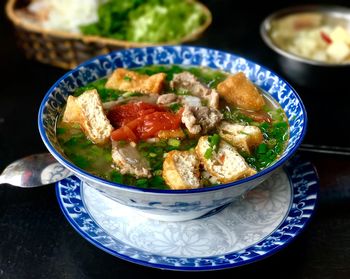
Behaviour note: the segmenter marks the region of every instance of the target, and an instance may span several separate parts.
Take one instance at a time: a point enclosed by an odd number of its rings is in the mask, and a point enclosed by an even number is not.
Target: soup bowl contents
[[[51,88],[43,100],[39,114],[39,127],[43,141],[56,159],[80,178],[88,186],[94,187],[107,196],[125,205],[130,206],[151,217],[166,220],[185,220],[198,217],[231,202],[262,182],[295,152],[306,131],[306,112],[300,99],[294,90],[278,76],[254,63],[228,53],[202,48],[178,46],[174,47],[153,47],[115,52],[89,61],[68,73]]]
[[[322,86],[329,84],[333,87],[335,81],[337,85],[342,81],[338,78],[346,73],[349,69],[350,65],[350,9],[336,6],[316,5],[311,5],[307,6],[295,6],[278,11],[267,17],[263,22],[261,26],[261,35],[266,44],[273,50],[278,53],[281,68],[287,76],[300,85],[308,85],[312,84]]]

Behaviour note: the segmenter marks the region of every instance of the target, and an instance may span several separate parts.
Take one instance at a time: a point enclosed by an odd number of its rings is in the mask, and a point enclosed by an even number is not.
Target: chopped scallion
[[[208,136],[209,147],[206,151],[204,155],[204,156],[206,159],[210,159],[211,158],[214,151],[216,152],[218,150],[221,137],[217,134],[213,134],[212,136]]]
[[[181,143],[181,141],[177,139],[172,138],[168,140],[168,144],[171,146],[175,147],[179,147]]]

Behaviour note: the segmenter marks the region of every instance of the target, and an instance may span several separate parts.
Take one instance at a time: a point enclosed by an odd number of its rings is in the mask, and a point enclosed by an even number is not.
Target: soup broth
[[[206,164],[207,160],[215,160],[210,156],[215,156],[220,153],[218,147],[220,142],[226,141],[218,127],[222,127],[222,121],[228,125],[233,124],[250,127],[256,127],[261,131],[262,137],[258,144],[254,144],[248,149],[234,148],[245,161],[252,171],[258,172],[274,163],[278,157],[282,154],[288,140],[289,128],[286,116],[282,108],[266,93],[258,89],[264,100],[264,104],[261,109],[255,111],[234,106],[220,95],[218,107],[206,111],[217,113],[208,115],[209,120],[220,114],[220,120],[215,126],[206,130],[202,124],[200,133],[196,134],[191,133],[188,124],[184,118],[188,104],[207,107],[211,100],[194,96],[190,90],[174,86],[173,80],[176,75],[186,72],[195,77],[201,84],[210,89],[217,89],[219,84],[223,82],[229,77],[228,73],[218,71],[203,67],[195,67],[165,66],[158,65],[132,69],[136,73],[150,76],[160,73],[167,74],[160,94],[145,94],[141,92],[107,88],[106,84],[109,77],[98,80],[76,90],[73,95],[77,97],[89,90],[96,89],[100,97],[104,110],[111,121],[111,115],[115,118],[110,112],[117,106],[124,109],[129,105],[142,104],[142,109],[138,111],[157,110],[151,114],[145,115],[144,119],[151,119],[150,115],[170,116],[169,122],[181,119],[178,129],[170,129],[174,134],[165,133],[165,138],[159,130],[155,135],[147,137],[142,134],[135,141],[127,137],[119,139],[119,131],[137,118],[126,120],[117,119],[118,125],[113,127],[112,138],[117,136],[118,148],[128,147],[132,143],[131,148],[135,149],[138,157],[147,161],[148,175],[136,175],[132,172],[121,171],[112,155],[113,149],[113,139],[103,144],[95,144],[86,134],[79,123],[68,123],[63,121],[64,113],[58,118],[56,134],[63,151],[67,158],[78,167],[92,174],[113,182],[146,188],[169,189],[169,184],[166,180],[165,170],[167,154],[198,154],[198,143],[201,137],[208,136],[209,145],[203,157],[199,156],[201,161],[197,167],[196,174],[200,187],[207,187],[223,183],[223,179],[218,178],[209,170]],[[174,94],[166,96],[183,99],[165,105],[157,103],[159,97],[165,94]],[[243,137],[247,134],[242,130],[237,137]],[[130,77],[124,76],[124,82],[128,82]],[[153,123],[150,129],[156,128]],[[129,113],[131,109],[124,112]],[[238,179],[248,176],[244,175]]]

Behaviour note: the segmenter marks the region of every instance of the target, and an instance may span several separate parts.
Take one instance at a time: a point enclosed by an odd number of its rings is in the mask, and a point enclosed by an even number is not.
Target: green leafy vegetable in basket
[[[193,1],[177,0],[179,1],[169,0],[114,0],[110,0],[99,6],[98,13],[99,20],[95,23],[83,26],[81,28],[82,33],[89,35],[94,35],[136,42],[163,42],[176,41],[190,34],[200,27],[206,20],[206,15],[202,7]]]

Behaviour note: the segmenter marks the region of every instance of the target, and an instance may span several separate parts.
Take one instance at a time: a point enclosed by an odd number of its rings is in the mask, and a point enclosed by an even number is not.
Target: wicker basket
[[[15,29],[19,46],[24,52],[27,58],[34,59],[46,64],[50,64],[65,69],[72,69],[84,61],[95,56],[108,53],[113,50],[134,47],[140,47],[154,45],[168,45],[184,43],[197,39],[208,27],[211,23],[212,19],[211,13],[206,6],[198,2],[202,7],[206,15],[207,20],[196,32],[183,38],[179,41],[175,41],[163,43],[138,43],[118,40],[94,36],[89,36],[73,34],[66,32],[44,30],[40,27],[22,20],[14,10],[28,5],[28,1],[22,0],[9,0],[6,5],[6,13],[8,17],[13,24]]]

